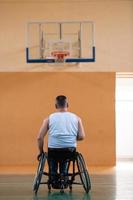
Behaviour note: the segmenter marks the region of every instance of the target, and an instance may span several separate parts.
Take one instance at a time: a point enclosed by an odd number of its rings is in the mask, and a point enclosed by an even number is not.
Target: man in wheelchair
[[[44,138],[48,132],[48,157],[49,167],[50,179],[53,188],[60,188],[60,185],[58,180],[61,178],[64,182],[64,187],[67,187],[68,175],[67,177],[68,171],[68,160],[72,157],[73,157],[76,151],[77,141],[82,140],[86,137],[85,136],[83,125],[81,120],[76,114],[69,112],[68,111],[68,100],[66,96],[61,95],[56,97],[55,106],[57,111],[51,114],[44,120],[39,132],[38,137],[38,144],[39,152],[38,159],[39,159],[43,152]]]

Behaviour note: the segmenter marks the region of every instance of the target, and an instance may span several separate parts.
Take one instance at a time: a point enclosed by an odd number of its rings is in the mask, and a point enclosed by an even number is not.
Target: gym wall
[[[86,73],[82,72],[82,73],[71,72],[63,73],[54,72],[49,73],[42,72],[44,73],[0,73],[0,139],[0,166],[27,165],[36,165],[36,157],[38,152],[36,139],[40,127],[44,118],[48,116],[50,113],[55,111],[54,104],[54,100],[57,95],[63,94],[68,96],[69,100],[69,110],[76,113],[82,118],[86,133],[86,137],[84,141],[78,143],[78,150],[82,152],[88,165],[96,166],[97,165],[103,166],[108,165],[115,165],[115,73],[112,72],[108,73]],[[45,151],[47,148],[47,143],[45,140]]]

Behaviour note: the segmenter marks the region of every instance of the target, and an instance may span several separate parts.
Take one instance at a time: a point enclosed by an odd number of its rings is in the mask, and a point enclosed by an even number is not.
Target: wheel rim
[[[85,162],[81,154],[78,154],[77,157],[77,164],[78,168],[81,181],[86,192],[88,193],[91,188],[91,185],[89,176],[88,172],[86,168]]]
[[[41,180],[43,173],[43,171],[46,159],[46,155],[47,154],[43,153],[39,162],[36,174],[34,180],[33,185],[33,189],[35,192],[36,194],[37,192],[38,191]]]
[[[86,177],[88,184],[88,188],[90,191],[91,187],[91,183],[88,171],[86,167],[86,164],[83,157],[81,153],[80,154],[80,159],[81,159],[85,169]]]

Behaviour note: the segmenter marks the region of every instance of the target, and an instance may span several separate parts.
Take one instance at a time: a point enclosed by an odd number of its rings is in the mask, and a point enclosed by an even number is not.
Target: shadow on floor
[[[48,193],[46,194],[42,197],[35,196],[33,199],[34,200],[91,200],[91,196],[90,194],[82,193],[66,192],[62,193],[58,192],[51,192],[53,193]]]

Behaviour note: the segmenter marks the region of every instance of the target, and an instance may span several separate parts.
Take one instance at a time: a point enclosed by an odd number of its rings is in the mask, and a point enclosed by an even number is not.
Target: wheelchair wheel
[[[88,193],[89,192],[91,188],[91,184],[90,179],[88,172],[86,168],[85,162],[83,158],[82,154],[78,153],[77,156],[77,165],[81,181],[86,192]]]
[[[47,157],[46,153],[42,153],[38,166],[37,171],[35,176],[33,185],[33,189],[35,193],[36,194],[37,194],[39,187],[39,186],[41,182],[41,180],[43,173],[44,166],[46,161]]]
[[[88,180],[89,190],[91,190],[91,182],[90,177],[88,171],[86,167],[86,164],[83,157],[81,153],[80,154],[81,159],[84,164],[85,169],[86,169]]]

